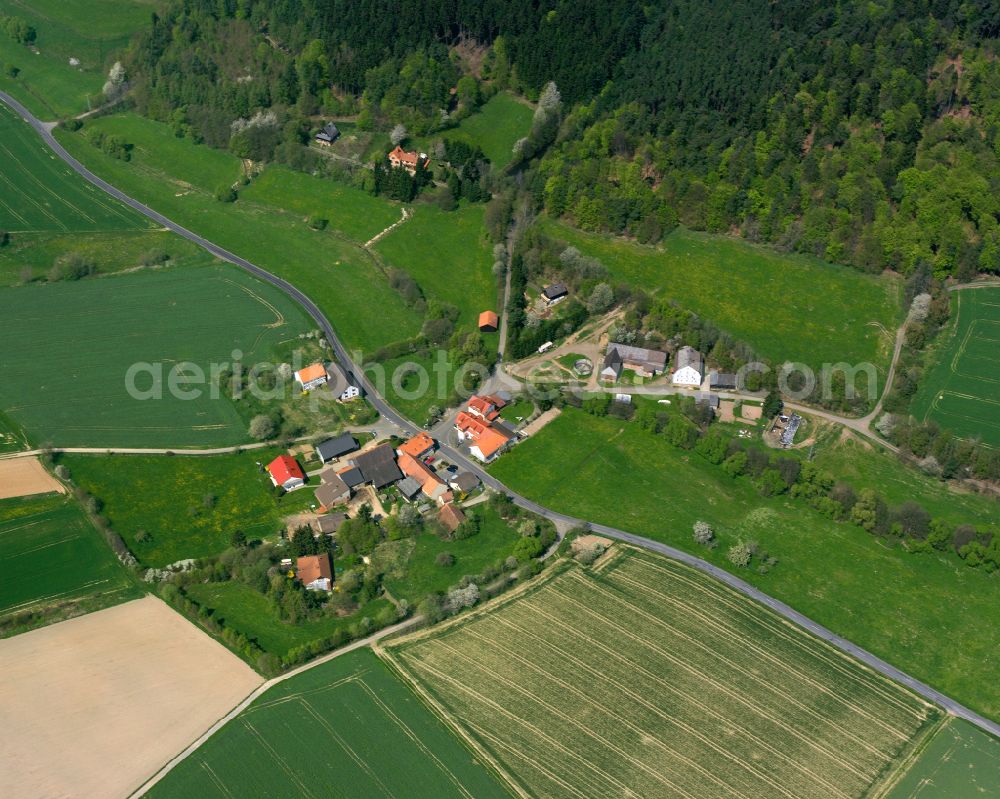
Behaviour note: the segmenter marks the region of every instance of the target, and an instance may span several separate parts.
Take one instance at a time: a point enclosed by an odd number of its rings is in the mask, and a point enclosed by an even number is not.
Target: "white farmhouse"
[[[672,379],[673,385],[697,387],[701,385],[703,377],[703,362],[701,354],[691,346],[684,346],[678,350],[675,360],[675,369]]]

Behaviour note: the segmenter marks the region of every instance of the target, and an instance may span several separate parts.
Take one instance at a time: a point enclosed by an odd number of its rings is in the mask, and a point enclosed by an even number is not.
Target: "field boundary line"
[[[938,734],[943,732],[952,725],[955,717],[943,714],[931,723],[925,724],[924,727],[914,739],[905,754],[889,763],[877,780],[873,784],[863,799],[885,799],[890,792],[911,769]]]
[[[391,672],[404,682],[417,697],[456,735],[479,757],[522,799],[534,799],[523,787],[482,744],[441,705],[437,700],[402,664],[398,659],[399,655],[376,642],[372,647],[374,653],[389,667]]]
[[[284,760],[257,729],[253,725],[250,721],[245,718],[240,721],[262,747],[273,759],[278,768],[285,773],[292,783],[294,783],[301,791],[301,795],[310,799],[315,799],[314,795],[302,781],[295,772]]]
[[[363,639],[360,639],[283,674],[261,683],[241,701],[180,752],[168,761],[138,787],[128,795],[128,799],[139,799],[181,762],[191,755],[206,741],[228,723],[236,718],[260,696],[273,687],[291,678],[347,653],[373,644],[385,637],[423,622],[422,616],[415,616],[385,628]]]

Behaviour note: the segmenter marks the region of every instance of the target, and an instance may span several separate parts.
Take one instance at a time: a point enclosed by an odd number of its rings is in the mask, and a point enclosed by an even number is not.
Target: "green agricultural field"
[[[57,493],[33,497],[0,500],[0,620],[22,611],[38,611],[54,604],[72,600],[98,598],[101,607],[136,597],[136,589],[110,548],[73,500]]]
[[[150,229],[153,224],[80,178],[48,149],[31,127],[5,105],[0,105],[0,228],[11,233],[48,231],[61,232],[87,232]]]
[[[777,363],[792,361],[817,367],[823,364],[873,362],[884,377],[900,315],[898,281],[865,275],[853,269],[831,265],[805,256],[783,254],[733,239],[678,229],[656,248],[599,235],[583,233],[560,223],[546,222],[544,231],[601,260],[613,277],[674,300],[752,346],[757,353]]]
[[[277,166],[269,166],[241,192],[241,200],[271,206],[295,215],[300,219],[315,217],[327,220],[330,229],[338,231],[354,241],[363,244],[383,230],[398,221],[401,216],[401,206],[335,180],[316,177]]]
[[[467,329],[477,326],[479,314],[485,309],[499,312],[497,280],[492,273],[491,247],[486,240],[483,224],[484,205],[464,205],[454,212],[445,212],[432,205],[419,205],[414,209],[412,218],[381,239],[375,247],[389,265],[403,269],[420,285],[426,297],[452,304],[460,310],[458,325]],[[491,346],[496,346],[497,334],[486,334]]]
[[[950,720],[940,728],[916,761],[911,765],[888,793],[886,799],[962,799],[966,797],[1000,797],[1000,740],[958,718]]]
[[[148,127],[159,123],[130,123],[136,147],[132,161],[127,163],[111,158],[88,143],[82,135],[59,131],[60,141],[82,162],[120,188],[214,242],[295,284],[323,309],[347,346],[370,353],[387,344],[417,335],[423,316],[405,305],[399,294],[391,289],[379,265],[368,253],[331,231],[313,231],[302,218],[267,205],[241,201],[231,204],[217,202],[209,190],[189,184],[181,187],[172,171],[175,167],[144,154],[153,151],[156,138],[138,138]],[[117,124],[121,117],[111,116],[87,124],[104,129]],[[182,142],[188,149],[201,151],[209,148]]]
[[[990,717],[1000,717],[1000,688],[983,677],[983,666],[1000,647],[1000,627],[983,623],[1000,605],[1000,582],[993,576],[962,565],[953,554],[914,555],[886,545],[853,525],[833,522],[791,497],[762,498],[747,478],[732,480],[695,453],[675,449],[663,439],[615,418],[597,418],[568,407],[561,416],[502,458],[489,470],[510,488],[573,516],[612,525],[691,551],[721,567],[729,569],[822,624]],[[767,575],[753,569],[734,569],[725,558],[726,549],[740,539],[755,541],[780,562]],[[996,512],[978,499],[954,495],[955,516],[986,529],[995,529]],[[714,549],[697,548],[692,539],[692,524],[701,519],[714,526],[721,545]]]
[[[555,799],[616,796],[673,797],[785,796],[800,799],[862,798],[890,764],[903,755],[935,724],[940,712],[893,683],[783,621],[753,601],[688,568],[644,552],[626,549],[597,574],[570,565],[522,596],[386,648],[391,659],[425,689],[441,711],[511,773],[528,794]]]
[[[487,567],[501,564],[510,554],[521,534],[484,503],[465,510],[467,516],[475,515],[479,517],[481,526],[478,534],[462,540],[446,541],[431,533],[423,533],[411,539],[382,544],[376,555],[376,563],[385,565],[385,585],[397,599],[407,598],[414,606],[430,593],[442,593],[457,584],[462,576],[482,573]],[[452,566],[440,566],[436,562],[437,555],[446,552],[452,554],[456,560]],[[394,555],[402,549],[402,557]]]
[[[0,75],[0,88],[16,97],[44,120],[80,113],[101,102],[101,92],[109,67],[125,48],[131,35],[149,23],[150,15],[157,5],[156,0],[0,0],[0,16],[18,16],[36,28],[37,38],[32,47],[18,44],[6,36],[0,37],[0,64],[10,64],[21,70],[17,78]],[[79,63],[71,64],[69,59],[76,59]]]
[[[513,146],[518,139],[528,135],[531,127],[533,108],[509,93],[503,92],[494,96],[476,113],[464,119],[456,129],[445,131],[439,135],[443,138],[458,139],[480,147],[496,169],[501,169],[507,166],[512,159]]]
[[[276,449],[258,449],[231,455],[207,456],[122,455],[118,456],[63,455],[60,462],[69,467],[73,481],[103,502],[102,513],[144,566],[161,567],[182,559],[206,557],[217,554],[228,547],[233,533],[241,529],[249,539],[272,535],[282,528],[282,516],[299,510],[313,498],[308,486],[277,499],[268,477],[255,466],[258,461],[265,465],[281,452]],[[136,541],[141,530],[149,534],[150,541]]]
[[[189,797],[274,796],[374,797],[380,796],[495,799],[511,796],[496,776],[453,735],[369,649],[348,653],[275,686],[176,767],[147,794],[152,799]]]
[[[265,651],[282,658],[294,648],[330,638],[338,629],[346,629],[365,617],[374,617],[381,612],[396,612],[386,598],[373,600],[353,614],[345,617],[330,616],[314,620],[301,621],[293,624],[282,621],[266,596],[248,585],[238,582],[221,582],[190,585],[185,593],[201,605],[210,609],[217,620],[223,620],[225,625],[255,641]]]
[[[912,413],[920,419],[934,421],[963,438],[980,440],[991,447],[1000,447],[1000,287],[959,290],[952,295],[952,322],[934,349],[934,361],[921,380],[920,388],[912,403]]]
[[[242,351],[245,365],[269,360],[277,343],[293,339],[311,328],[303,310],[283,294],[233,267],[217,265],[141,272],[79,281],[0,289],[0,306],[5,308],[4,322],[20,334],[0,340],[0,358],[6,378],[0,382],[0,409],[26,429],[33,443],[49,442],[61,446],[113,446],[160,447],[223,446],[247,441],[246,423],[222,391],[214,399],[208,385],[195,386],[202,396],[185,400],[169,391],[170,373],[176,363],[195,362],[209,377],[212,363],[231,364],[234,350]],[[163,398],[134,399],[125,382],[129,370],[136,363],[162,364]],[[153,377],[142,369],[134,384],[142,390],[151,387]]]

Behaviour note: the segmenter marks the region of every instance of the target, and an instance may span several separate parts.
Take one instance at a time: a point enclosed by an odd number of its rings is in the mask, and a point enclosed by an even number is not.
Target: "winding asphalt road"
[[[441,450],[448,458],[474,473],[488,486],[509,495],[516,505],[560,524],[573,526],[586,524],[595,532],[675,559],[724,583],[768,607],[778,614],[886,676],[906,686],[929,701],[995,735],[1000,736],[1000,724],[986,718],[831,631],[730,573],[684,551],[616,528],[590,523],[549,509],[527,498],[514,493],[462,453],[443,445]],[[356,384],[364,388],[373,407],[405,434],[414,434],[420,428],[391,408],[349,356],[329,321],[318,307],[300,290],[288,282],[194,233],[127,195],[91,172],[66,151],[52,135],[50,127],[36,118],[20,103],[1,91],[0,98],[34,128],[53,151],[86,180],[140,213],[203,248],[219,258],[240,267],[280,289],[300,303],[324,332],[338,360],[344,365]]]

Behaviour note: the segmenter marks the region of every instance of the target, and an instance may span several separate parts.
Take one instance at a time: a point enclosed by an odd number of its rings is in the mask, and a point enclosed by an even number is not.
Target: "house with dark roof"
[[[361,389],[356,385],[352,384],[344,370],[337,363],[329,362],[325,368],[328,380],[327,384],[328,388],[336,394],[341,402],[346,402],[361,396]]]
[[[355,488],[360,485],[364,485],[365,479],[361,470],[355,466],[350,466],[339,470],[338,469],[337,474],[349,488]]]
[[[542,290],[542,296],[549,307],[559,302],[568,297],[568,289],[565,284],[557,282],[544,286]]]
[[[733,373],[722,373],[713,370],[709,375],[709,387],[714,390],[733,390],[737,388],[737,376]]]
[[[354,451],[358,449],[358,442],[350,433],[346,433],[334,438],[328,439],[315,447],[315,451],[321,462],[326,463],[334,459]]]
[[[620,358],[623,368],[632,370],[638,375],[644,377],[652,377],[665,371],[668,357],[666,352],[625,344],[612,342],[608,346],[608,355],[614,350]]]
[[[320,516],[313,521],[312,526],[317,535],[334,535],[348,518],[345,513],[332,513]]]
[[[340,131],[334,123],[330,122],[325,125],[315,136],[315,141],[320,145],[325,146],[329,146],[341,136]]]
[[[720,406],[720,399],[719,395],[709,392],[700,392],[696,399],[696,404],[702,405],[706,405],[714,411],[718,410]]]
[[[411,501],[421,493],[422,483],[418,480],[407,475],[405,478],[397,482],[396,486],[400,493],[407,501]]]
[[[480,482],[478,477],[472,473],[465,471],[457,474],[448,481],[449,486],[455,490],[467,494],[474,490],[479,486]]]
[[[322,484],[315,490],[314,495],[322,513],[337,505],[346,502],[350,497],[351,489],[333,469],[327,469],[321,474]]]
[[[403,477],[402,473],[396,462],[394,449],[388,442],[357,454],[351,461],[352,465],[360,470],[366,483],[370,483],[376,488],[381,488],[395,482]]]

